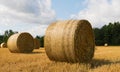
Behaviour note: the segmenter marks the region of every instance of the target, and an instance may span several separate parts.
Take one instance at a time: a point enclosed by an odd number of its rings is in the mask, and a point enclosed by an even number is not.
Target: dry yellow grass
[[[96,47],[95,55],[91,63],[92,64],[80,64],[76,63],[72,64],[63,62],[54,62],[50,61],[48,57],[46,55],[44,48],[41,48],[37,50],[34,50],[33,53],[26,54],[24,53],[25,54],[17,53],[10,53],[8,49],[6,48],[0,48],[0,72],[120,72],[120,46],[112,46],[114,47],[110,46],[106,47],[102,46],[104,47],[100,46],[102,47]]]

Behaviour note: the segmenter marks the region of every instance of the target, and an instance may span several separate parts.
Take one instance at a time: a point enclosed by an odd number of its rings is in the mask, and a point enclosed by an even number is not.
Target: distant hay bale
[[[5,43],[1,43],[0,47],[3,48],[7,48],[7,44]]]
[[[35,38],[34,41],[34,49],[39,49],[40,47],[40,43],[39,39]]]
[[[80,62],[78,63],[85,62],[90,62],[92,59],[94,55],[95,43],[94,36],[92,28],[90,24],[87,20],[67,20],[65,21],[60,21],[53,23],[47,28],[45,36],[45,47],[46,53],[50,60],[58,61],[73,62]]]
[[[103,45],[106,47],[109,45],[106,43]]]
[[[25,33],[18,33],[13,35],[9,37],[7,44],[9,50],[13,53],[28,53],[33,51],[34,47],[34,41],[32,36],[28,33],[24,32]]]

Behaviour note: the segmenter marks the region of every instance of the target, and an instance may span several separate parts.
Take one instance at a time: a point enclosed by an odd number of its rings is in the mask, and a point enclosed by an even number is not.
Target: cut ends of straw
[[[45,50],[47,55],[50,60],[58,61],[73,62],[77,62],[81,63],[82,62],[90,62],[92,59],[94,55],[95,41],[95,40],[92,28],[90,23],[86,20],[66,20],[64,21],[58,21],[51,24],[47,29],[45,35]]]
[[[1,43],[0,46],[0,48],[7,48],[7,44],[5,43]]]
[[[31,34],[27,33],[28,32],[24,32],[22,33],[17,33],[9,37],[7,44],[8,48],[10,51],[10,52],[15,53],[29,53],[33,51],[34,47],[34,40]]]

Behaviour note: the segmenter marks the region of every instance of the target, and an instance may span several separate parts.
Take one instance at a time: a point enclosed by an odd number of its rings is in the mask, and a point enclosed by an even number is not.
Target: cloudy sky
[[[45,33],[45,31],[49,24],[57,20],[75,19],[85,19],[89,20],[89,21],[92,25],[92,27],[101,27],[104,25],[109,23],[110,22],[120,21],[120,8],[119,3],[120,5],[120,0],[0,0],[0,34],[3,34],[5,30],[12,29],[13,31],[24,32],[28,32],[32,34],[33,36],[40,35],[44,35]]]

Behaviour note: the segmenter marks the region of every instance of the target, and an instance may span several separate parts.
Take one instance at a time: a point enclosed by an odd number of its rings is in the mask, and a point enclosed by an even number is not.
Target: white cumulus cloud
[[[71,15],[71,18],[80,19],[86,19],[90,21],[93,27],[101,27],[105,24],[108,24],[110,22],[120,21],[120,8],[119,3],[120,5],[120,0],[87,0],[83,3],[87,5],[87,7],[82,10],[77,14],[75,14]]]
[[[2,34],[2,31],[9,29],[11,29],[21,31],[21,30],[28,31],[28,29],[30,33],[31,29],[35,32],[38,33],[39,31],[39,27],[41,29],[43,28],[44,31],[44,29],[45,28],[41,27],[40,26],[45,26],[49,24],[50,23],[55,20],[55,12],[51,7],[51,0],[0,0],[0,22],[1,28],[0,26],[0,31]],[[36,26],[37,26],[40,25],[37,29],[36,30]],[[20,26],[24,27],[22,28],[22,30]],[[37,34],[35,35],[39,35],[41,34]],[[32,34],[34,34],[33,32]],[[44,34],[43,32],[42,34]],[[26,26],[28,27],[25,27]]]

